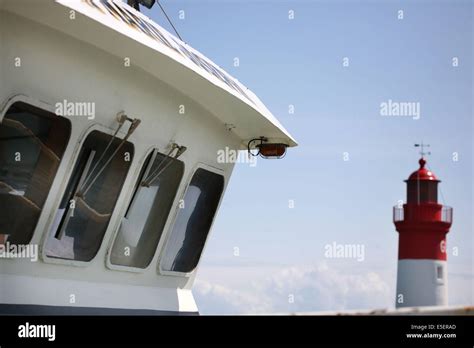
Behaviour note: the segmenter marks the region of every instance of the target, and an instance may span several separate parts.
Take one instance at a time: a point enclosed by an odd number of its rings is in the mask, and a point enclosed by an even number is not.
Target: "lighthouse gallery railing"
[[[448,206],[441,206],[441,208],[437,205],[421,205],[416,207],[416,215],[418,218],[421,217],[421,221],[423,216],[430,216],[433,211],[440,210],[440,213],[438,221],[449,223],[452,223],[453,212],[453,208]],[[414,216],[405,216],[405,210],[403,206],[398,205],[393,207],[393,221],[396,222],[400,221],[411,220]]]

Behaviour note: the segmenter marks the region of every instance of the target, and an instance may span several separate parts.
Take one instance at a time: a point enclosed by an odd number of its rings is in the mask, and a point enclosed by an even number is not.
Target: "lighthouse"
[[[429,306],[446,306],[448,302],[446,235],[449,231],[452,223],[452,208],[438,203],[438,185],[440,181],[427,167],[427,163],[422,149],[419,164],[419,169],[412,173],[406,181],[407,185],[407,195],[406,204],[395,206],[393,210],[393,220],[399,236],[396,307]],[[418,144],[414,146],[427,146]]]

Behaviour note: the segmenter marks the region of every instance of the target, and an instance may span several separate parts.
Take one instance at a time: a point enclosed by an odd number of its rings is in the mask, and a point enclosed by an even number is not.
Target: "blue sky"
[[[404,179],[417,168],[418,153],[413,144],[422,140],[432,145],[428,165],[442,181],[441,188],[446,204],[454,207],[454,223],[448,238],[448,250],[458,246],[459,256],[449,255],[450,304],[474,304],[473,215],[473,129],[472,88],[473,4],[468,1],[191,1],[161,1],[184,40],[221,66],[258,95],[301,145],[291,150],[283,160],[258,160],[257,165],[237,164],[202,260],[196,286],[196,299],[202,313],[284,312],[389,307],[394,304],[398,237],[392,222],[392,206],[405,197]],[[365,245],[365,261],[328,259],[324,257],[324,246],[331,242]],[[384,117],[380,115],[380,104],[389,100],[420,103],[421,116],[418,120],[408,117]],[[159,8],[144,12],[161,25],[170,30]],[[295,114],[288,114],[289,104],[295,105]],[[185,20],[178,19],[179,10],[184,10]],[[233,66],[235,56],[240,59],[240,67]],[[349,66],[343,67],[343,57],[349,58]],[[453,67],[453,57],[457,57],[460,65]],[[290,9],[294,11],[294,20],[288,18]],[[453,152],[458,153],[459,161],[453,161]],[[398,19],[399,10],[403,10],[403,19]],[[294,208],[289,208],[289,200],[294,200]],[[343,159],[345,151],[349,157],[348,162]],[[234,255],[235,248],[239,248],[239,256]]]

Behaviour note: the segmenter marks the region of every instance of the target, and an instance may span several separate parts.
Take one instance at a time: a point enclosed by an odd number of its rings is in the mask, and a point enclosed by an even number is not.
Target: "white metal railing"
[[[439,221],[447,223],[452,223],[453,212],[453,208],[448,206],[442,206],[441,208],[440,217]],[[437,206],[421,205],[417,207],[416,214],[418,218],[422,218],[425,216],[432,216],[429,212],[435,212],[438,208]],[[403,206],[398,205],[393,207],[393,222],[405,221],[405,210]],[[410,216],[407,216],[406,220],[410,220]]]
[[[452,223],[453,212],[453,208],[448,206],[444,206],[442,207],[441,216],[441,221],[449,223]]]
[[[403,221],[404,219],[404,208],[397,205],[393,207],[393,220],[394,222]]]

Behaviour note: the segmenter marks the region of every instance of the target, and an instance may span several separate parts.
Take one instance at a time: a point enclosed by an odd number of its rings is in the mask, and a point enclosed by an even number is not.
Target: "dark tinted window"
[[[115,138],[113,142],[110,135],[97,131],[93,131],[87,137],[83,145],[59,208],[46,246],[47,256],[82,261],[89,261],[94,257],[99,249],[124,182],[133,157],[133,145],[126,141],[112,158],[111,156],[123,140]]]
[[[175,223],[171,232],[170,238],[167,243],[164,256],[162,262],[162,268],[167,271],[186,272],[191,272],[197,265],[200,257],[216,211],[224,186],[224,176],[200,168],[195,173],[187,189],[184,199],[184,207],[179,210]]]
[[[0,240],[5,241],[7,237],[9,242],[13,244],[28,244],[32,237],[42,209],[52,184],[69,139],[71,128],[69,120],[21,102],[17,102],[10,107],[0,125]]]
[[[437,203],[438,183],[435,181],[425,181],[419,180],[421,181],[411,181],[408,183],[407,198],[407,203],[413,203],[428,202]]]
[[[155,152],[149,155],[140,174],[134,194],[126,214],[122,221],[112,249],[111,258],[111,263],[115,264],[140,268],[146,268],[152,260],[179,186],[184,170],[183,162]],[[146,179],[161,172],[156,178],[148,183]]]

